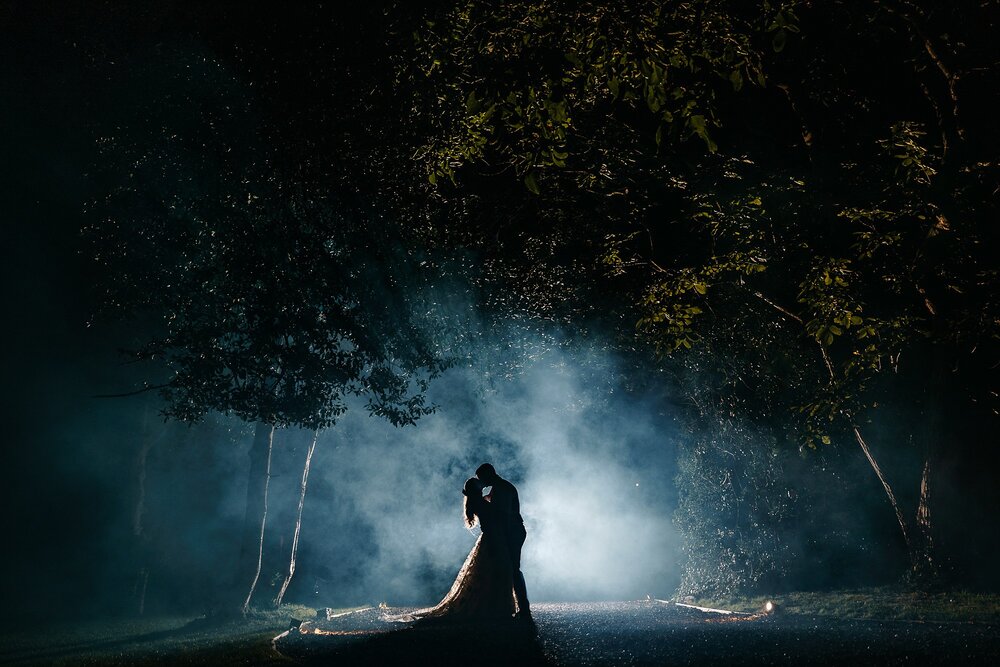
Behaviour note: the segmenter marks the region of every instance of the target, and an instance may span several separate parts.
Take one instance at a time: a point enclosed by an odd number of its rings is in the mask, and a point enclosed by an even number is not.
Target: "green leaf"
[[[536,195],[540,194],[540,189],[535,176],[535,173],[532,171],[527,174],[524,179],[524,183],[529,191]]]
[[[661,107],[658,97],[651,92],[647,96],[647,105],[651,112],[655,113],[659,111]]]
[[[469,114],[475,114],[479,109],[481,105],[479,100],[477,98],[476,93],[473,89],[468,95],[466,101],[466,109]]]
[[[729,78],[733,86],[735,91],[740,91],[743,86],[743,77],[741,72],[739,69],[735,69],[730,73]]]
[[[694,133],[703,138],[707,135],[707,128],[705,115],[697,114],[691,116],[688,121]]]
[[[717,150],[717,144],[710,138],[708,131],[706,118],[700,114],[696,114],[689,117],[688,123],[695,134],[705,141],[709,151],[714,154]]]
[[[787,34],[784,29],[776,31],[772,41],[772,45],[775,52],[781,52],[785,47],[787,39]]]

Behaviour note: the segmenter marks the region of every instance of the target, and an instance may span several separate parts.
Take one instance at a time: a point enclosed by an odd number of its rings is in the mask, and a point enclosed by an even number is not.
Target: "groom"
[[[486,486],[492,486],[491,501],[498,528],[502,532],[509,547],[513,569],[513,587],[518,609],[516,619],[530,620],[531,616],[524,578],[520,568],[520,557],[523,544],[526,538],[526,532],[520,512],[518,494],[514,485],[499,476],[491,464],[485,462],[476,469],[476,476]]]

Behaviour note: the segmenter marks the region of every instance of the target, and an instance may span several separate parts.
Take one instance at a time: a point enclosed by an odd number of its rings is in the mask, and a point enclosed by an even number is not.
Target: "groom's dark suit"
[[[502,531],[509,548],[513,569],[513,580],[514,592],[519,611],[525,612],[529,610],[525,581],[520,569],[520,560],[522,547],[526,538],[526,532],[520,510],[517,489],[508,481],[498,476],[493,481],[490,497],[493,511],[495,529]]]

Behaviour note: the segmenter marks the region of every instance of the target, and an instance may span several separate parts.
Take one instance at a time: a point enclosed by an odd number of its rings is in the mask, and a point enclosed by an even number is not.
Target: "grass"
[[[289,661],[272,650],[271,643],[273,637],[288,628],[290,618],[305,619],[314,618],[317,610],[299,605],[284,605],[278,610],[253,612],[249,617],[215,622],[208,621],[202,617],[172,616],[47,625],[0,635],[0,662],[16,664],[77,665],[132,665],[155,664],[204,665],[288,665]]]
[[[693,603],[701,606],[745,612],[759,612],[770,599],[777,604],[780,613],[855,619],[900,620],[916,621],[1000,623],[1000,595],[957,591],[933,593],[921,593],[897,587],[882,587],[865,589],[818,592],[793,592],[771,596],[700,598]]]

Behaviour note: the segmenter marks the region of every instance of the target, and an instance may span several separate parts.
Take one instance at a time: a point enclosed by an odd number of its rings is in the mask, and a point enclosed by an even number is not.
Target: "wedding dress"
[[[409,615],[411,619],[433,619],[461,621],[469,621],[510,618],[515,610],[515,601],[513,593],[513,567],[503,532],[493,529],[489,503],[484,498],[470,499],[471,508],[477,517],[483,530],[465,561],[447,595],[434,607],[419,610]]]

